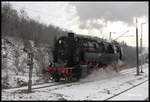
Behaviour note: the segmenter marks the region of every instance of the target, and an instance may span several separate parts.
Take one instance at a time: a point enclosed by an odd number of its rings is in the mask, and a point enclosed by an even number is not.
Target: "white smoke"
[[[118,61],[118,65],[124,65],[126,63],[124,61],[120,60]]]
[[[81,82],[88,81],[97,81],[107,79],[113,77],[114,77],[118,74],[117,73],[114,69],[113,67],[109,66],[105,68],[101,68],[95,71],[94,71],[89,75],[87,77],[80,80]]]

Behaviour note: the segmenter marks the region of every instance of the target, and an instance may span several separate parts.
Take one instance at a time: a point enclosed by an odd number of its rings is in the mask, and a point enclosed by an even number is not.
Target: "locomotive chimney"
[[[68,37],[73,38],[74,38],[74,33],[70,33],[72,32],[68,33]]]

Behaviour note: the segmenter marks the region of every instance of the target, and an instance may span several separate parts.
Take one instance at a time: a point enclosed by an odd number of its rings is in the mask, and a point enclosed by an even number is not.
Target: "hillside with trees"
[[[41,23],[40,22],[29,17],[24,9],[21,9],[20,12],[16,12],[18,11],[14,9],[11,4],[7,3],[4,3],[1,8],[2,10],[1,14],[2,20],[1,19],[2,23],[1,21],[2,29],[2,36],[8,36],[17,37],[21,38],[25,40],[32,40],[37,42],[46,43],[52,44],[53,42],[54,36],[60,37],[61,36],[66,35],[67,31],[65,31],[60,28],[53,25],[48,25]]]

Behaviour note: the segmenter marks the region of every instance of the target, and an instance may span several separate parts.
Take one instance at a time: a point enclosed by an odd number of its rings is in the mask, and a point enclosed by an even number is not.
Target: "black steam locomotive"
[[[52,79],[57,82],[61,80],[59,79],[65,79],[65,81],[72,81],[72,79],[77,79],[77,80],[88,75],[89,74],[94,70],[98,68],[102,68],[103,66],[112,65],[116,65],[118,61],[122,59],[122,55],[121,48],[118,43],[111,43],[107,42],[102,39],[96,40],[98,39],[90,38],[82,36],[75,35],[74,33],[68,33],[68,36],[64,36],[56,40],[55,45],[54,43],[53,57],[53,61],[47,69],[47,71]]]

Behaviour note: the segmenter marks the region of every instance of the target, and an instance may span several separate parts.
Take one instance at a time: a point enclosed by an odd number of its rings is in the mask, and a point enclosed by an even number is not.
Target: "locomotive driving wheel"
[[[55,82],[59,82],[60,80],[60,76],[58,75],[58,71],[56,71],[55,70],[54,75],[53,77]]]
[[[60,80],[60,78],[59,77],[55,77],[54,80],[55,82],[59,82]]]

